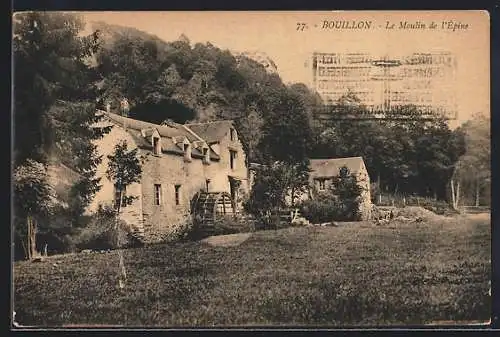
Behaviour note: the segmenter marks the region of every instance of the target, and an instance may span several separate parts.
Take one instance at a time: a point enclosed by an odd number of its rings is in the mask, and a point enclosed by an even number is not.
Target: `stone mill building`
[[[180,124],[168,122],[159,125],[137,120],[107,111],[97,111],[104,115],[102,123],[112,126],[111,131],[96,143],[103,160],[98,167],[97,176],[101,178],[101,187],[87,210],[94,213],[100,205],[114,206],[117,193],[112,182],[105,177],[108,164],[107,156],[113,152],[116,144],[125,139],[129,149],[137,148],[142,167],[141,182],[127,186],[126,195],[138,197],[131,204],[123,208],[121,218],[135,230],[141,232],[145,242],[156,242],[161,240],[189,217],[194,202],[201,196],[206,206],[209,200],[216,200],[209,206],[219,211],[231,213],[238,212],[242,195],[249,190],[245,154],[232,121],[226,120],[195,124]]]

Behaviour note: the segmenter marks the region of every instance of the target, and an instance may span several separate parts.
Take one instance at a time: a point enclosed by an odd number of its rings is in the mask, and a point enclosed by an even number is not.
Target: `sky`
[[[98,21],[132,27],[157,36],[166,41],[176,40],[181,34],[186,35],[192,43],[209,42],[222,49],[228,49],[232,51],[258,51],[266,53],[277,65],[279,74],[285,83],[301,82],[310,85],[312,78],[311,64],[310,59],[313,52],[367,52],[373,55],[397,56],[415,52],[447,51],[453,53],[457,57],[456,91],[458,110],[458,119],[455,124],[468,119],[478,111],[490,115],[490,52],[489,17],[487,11],[321,11],[291,12],[274,11],[218,12],[214,11],[192,12],[173,11],[169,12],[81,12],[87,22]],[[349,29],[323,28],[325,21],[345,21],[365,28],[357,29]],[[405,21],[415,27],[426,25],[426,29],[399,29],[400,23]],[[432,22],[436,24],[435,28],[429,29]],[[393,24],[394,29],[388,29]]]

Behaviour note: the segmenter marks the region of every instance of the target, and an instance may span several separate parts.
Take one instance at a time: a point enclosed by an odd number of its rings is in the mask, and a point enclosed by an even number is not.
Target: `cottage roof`
[[[174,138],[181,139],[187,138],[191,142],[199,141],[204,139],[184,125],[175,123],[168,123],[168,125],[159,125],[126,117],[113,113],[105,112],[106,117],[112,122],[120,125],[125,126],[136,142],[137,146],[148,149],[152,148],[152,144],[143,137],[140,130],[145,130],[146,136],[152,136],[153,130],[157,130],[162,140],[162,147],[163,151],[182,155],[183,153],[182,145],[180,146],[174,142]],[[203,154],[201,148],[193,147],[191,151],[192,156],[202,158]],[[210,152],[210,158],[214,160],[219,160],[221,157],[212,150]]]
[[[364,162],[362,157],[348,157],[346,158],[318,159],[311,159],[310,162],[311,170],[310,176],[314,178],[323,178],[337,176],[341,167],[345,166],[349,169],[351,173],[358,174],[364,167]]]
[[[215,121],[204,123],[196,123],[186,124],[186,126],[197,134],[202,138],[209,144],[218,142],[225,136],[231,127],[233,127],[233,121],[229,120],[224,120],[222,121]]]

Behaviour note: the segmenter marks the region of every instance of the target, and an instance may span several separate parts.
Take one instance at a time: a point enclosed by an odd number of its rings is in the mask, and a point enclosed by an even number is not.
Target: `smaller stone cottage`
[[[367,220],[370,219],[372,206],[370,192],[370,179],[362,157],[347,157],[349,158],[315,159],[310,159],[310,166],[311,170],[310,175],[310,183],[312,188],[310,190],[310,197],[314,198],[314,193],[325,191],[331,186],[332,178],[339,175],[341,168],[347,167],[350,172],[356,175],[358,184],[363,188],[363,192],[361,196],[362,201],[360,205],[360,210],[363,220]]]

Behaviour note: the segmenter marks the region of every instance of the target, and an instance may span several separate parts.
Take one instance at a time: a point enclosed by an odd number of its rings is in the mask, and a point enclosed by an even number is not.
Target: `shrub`
[[[442,200],[436,200],[431,198],[427,198],[415,196],[411,196],[406,199],[406,206],[419,206],[431,211],[437,214],[442,215],[453,213],[457,213],[452,208],[446,201]]]
[[[285,162],[277,161],[271,164],[259,166],[256,171],[253,185],[250,194],[244,204],[245,211],[255,216],[259,223],[266,228],[277,228],[279,221],[277,214],[283,209],[287,207],[287,194],[294,200],[303,193],[308,185],[309,172],[307,163],[297,163],[293,164]]]
[[[346,166],[340,168],[338,176],[334,177],[330,188],[328,191],[321,193],[315,193],[315,199],[304,201],[301,206],[301,212],[306,219],[313,223],[327,222],[332,221],[358,221],[361,217],[359,206],[360,206],[360,197],[363,190],[358,184],[356,176],[350,172]]]
[[[308,200],[304,201],[301,205],[301,215],[312,223],[320,223],[332,221],[337,220],[340,216],[339,205],[332,199],[318,199],[314,200]]]
[[[184,241],[188,239],[190,234],[193,230],[195,222],[193,216],[188,216],[185,220],[175,225],[172,231],[169,231],[162,239],[163,242]]]
[[[216,235],[224,235],[249,232],[254,231],[254,222],[243,216],[222,216],[215,219],[215,220],[212,224],[203,223],[200,217],[196,217],[192,219],[191,225],[188,230],[187,235],[181,237],[186,240],[199,240],[206,237]]]
[[[139,238],[135,234],[132,227],[123,220],[120,219],[118,225],[118,231],[115,230],[116,222],[116,211],[112,208],[107,206],[105,207],[99,206],[98,210],[92,218],[87,226],[81,230],[79,234],[74,238],[75,246],[79,249],[93,249],[98,250],[111,249],[135,246],[142,244]]]

